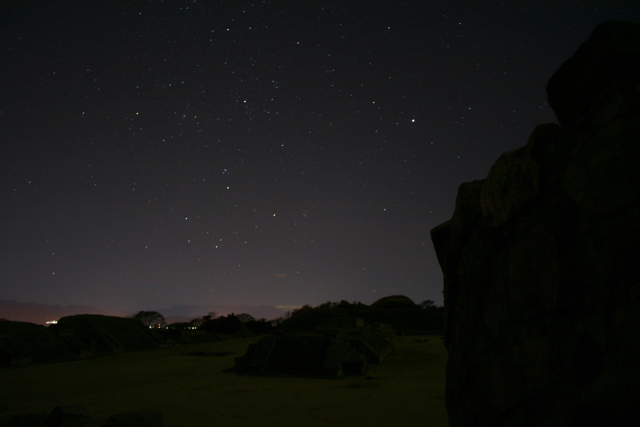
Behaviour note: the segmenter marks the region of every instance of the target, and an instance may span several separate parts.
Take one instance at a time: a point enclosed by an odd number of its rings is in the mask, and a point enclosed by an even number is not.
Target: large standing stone
[[[640,25],[626,22],[606,22],[597,27],[587,41],[555,72],[547,87],[549,101],[561,125],[545,124],[535,128],[526,146],[502,155],[491,169],[486,179],[460,185],[453,218],[432,230],[432,238],[444,275],[446,322],[446,345],[450,355],[447,367],[446,401],[451,426],[563,426],[640,425],[637,407],[640,396],[640,260],[637,247],[640,237]]]

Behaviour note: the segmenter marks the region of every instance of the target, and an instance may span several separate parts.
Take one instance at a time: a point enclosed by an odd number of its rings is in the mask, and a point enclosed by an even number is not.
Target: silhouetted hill
[[[81,314],[99,314],[124,317],[135,313],[112,313],[90,306],[72,305],[66,306],[31,303],[12,300],[0,300],[0,319],[33,323],[38,324],[44,324],[48,321],[57,320],[66,316]],[[186,321],[205,315],[214,310],[218,316],[225,316],[232,313],[236,314],[247,313],[257,319],[265,318],[269,320],[284,316],[284,311],[270,306],[257,306],[241,305],[237,306],[225,305],[175,305],[168,308],[155,309],[171,322]]]
[[[66,316],[81,314],[96,314],[109,315],[110,313],[94,307],[75,305],[63,306],[20,302],[13,300],[0,300],[0,317],[9,320],[26,322],[38,324],[44,324],[48,321],[56,320]]]
[[[366,325],[374,325],[378,323],[383,323],[391,326],[397,335],[414,334],[441,334],[444,327],[444,308],[435,306],[425,307],[417,305],[408,297],[400,295],[393,295],[379,299],[370,306],[359,303],[351,304],[346,301],[333,303],[329,302],[313,307],[307,305],[291,312],[291,316],[282,322],[281,330],[290,330],[314,331],[324,323],[327,318],[355,318],[362,319]]]
[[[284,316],[285,312],[277,308],[270,306],[256,306],[242,305],[238,306],[222,305],[175,305],[170,307],[156,310],[166,318],[186,318],[191,319],[205,315],[213,311],[219,316],[225,316],[232,313],[237,314],[247,313],[257,319],[265,318],[269,320]]]

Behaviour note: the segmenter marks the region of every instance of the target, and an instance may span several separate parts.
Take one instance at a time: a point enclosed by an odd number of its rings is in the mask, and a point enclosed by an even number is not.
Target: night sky
[[[501,153],[524,145],[536,124],[557,121],[546,102],[545,85],[551,75],[605,18],[640,21],[640,1],[253,1],[2,1],[0,9],[0,299],[51,304],[82,304],[119,312],[166,307],[176,304],[259,304],[288,307],[342,300],[370,303],[390,294],[403,294],[418,302],[430,299],[442,304],[442,276],[428,231],[451,217],[459,183],[484,178]]]

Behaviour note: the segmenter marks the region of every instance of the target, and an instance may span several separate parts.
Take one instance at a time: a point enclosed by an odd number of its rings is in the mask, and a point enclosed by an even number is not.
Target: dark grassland
[[[349,377],[338,380],[239,376],[222,370],[233,366],[235,356],[243,355],[248,345],[258,339],[236,339],[214,343],[180,346],[145,352],[121,353],[82,361],[0,370],[0,399],[9,409],[0,413],[0,418],[19,413],[48,412],[58,405],[80,404],[95,417],[92,425],[101,426],[110,415],[128,411],[161,411],[166,427],[255,426],[392,426],[447,426],[447,420],[444,397],[446,350],[439,336],[404,336],[397,339],[395,351],[380,365],[371,365],[367,377]]]

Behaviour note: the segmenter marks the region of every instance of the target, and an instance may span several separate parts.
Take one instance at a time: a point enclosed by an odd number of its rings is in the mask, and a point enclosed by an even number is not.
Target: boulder
[[[44,326],[25,322],[17,322],[5,320],[0,320],[0,367],[5,366],[17,367],[35,363],[57,362],[77,359],[76,354],[69,348],[67,344],[52,332],[52,330]]]
[[[449,353],[447,368],[446,401],[450,426],[561,426],[638,425],[636,405],[640,395],[640,261],[636,247],[640,237],[640,36],[639,24],[624,22],[606,22],[598,26],[576,53],[553,75],[547,87],[549,102],[561,123],[536,126],[525,146],[501,155],[485,179],[460,185],[452,218],[430,231],[444,278],[445,314],[445,343]]]
[[[639,24],[631,22],[614,22],[610,21],[597,26],[588,39],[551,77],[547,86],[548,101],[562,126],[569,128],[593,125],[597,127],[616,117],[627,115],[637,108],[639,92],[637,85],[638,71],[640,67],[640,58],[637,51],[640,41]]]
[[[110,316],[85,314],[81,315],[67,316],[60,319],[55,327],[59,337],[79,354],[83,356],[122,351],[133,351],[153,349],[158,347],[164,340],[161,336],[138,320],[131,318],[125,318]]]
[[[375,328],[369,326],[354,330],[346,330],[341,334],[337,338],[347,341],[352,348],[366,357],[369,364],[380,364],[395,349],[393,344],[395,337],[394,331],[390,328],[383,325],[379,327]]]
[[[135,411],[114,415],[109,417],[106,423],[103,427],[163,427],[164,425],[162,415],[160,411]]]
[[[42,427],[46,425],[44,423],[47,417],[47,413],[29,413],[27,414],[19,414],[0,419],[0,427]]]
[[[236,357],[234,372],[241,374],[272,376],[285,376],[337,378],[349,375],[362,375],[366,373],[369,364],[379,364],[394,350],[395,331],[387,325],[365,325],[362,319],[346,317],[327,317],[322,319],[321,325],[315,332],[293,332],[285,330],[281,333],[263,338],[256,343],[250,345],[244,356]]]
[[[80,427],[87,426],[93,417],[81,406],[77,405],[62,405],[54,408],[48,416],[45,422],[45,427]]]
[[[256,343],[249,346],[244,356],[235,358],[235,373],[261,376],[280,376],[303,377],[338,378],[347,375],[363,375],[368,369],[367,357],[353,349],[346,340],[336,338],[328,334],[312,333],[289,333],[280,335],[264,337]]]

